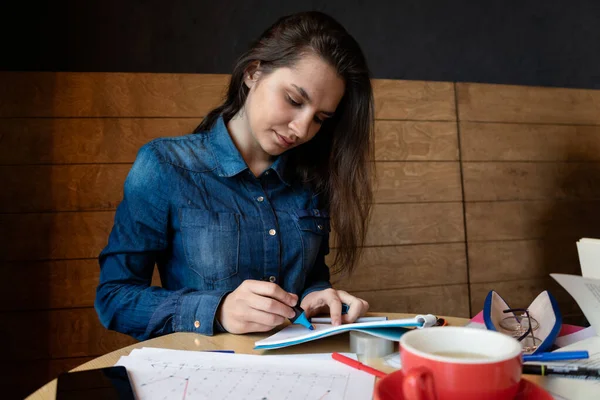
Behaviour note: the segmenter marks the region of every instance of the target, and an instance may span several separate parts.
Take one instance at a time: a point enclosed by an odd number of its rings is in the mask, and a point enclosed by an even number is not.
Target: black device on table
[[[94,400],[98,399],[109,400],[133,400],[135,399],[130,381],[125,367],[121,366],[114,366],[105,368],[65,373],[60,374],[57,380],[57,387],[56,400],[72,400],[77,399]]]

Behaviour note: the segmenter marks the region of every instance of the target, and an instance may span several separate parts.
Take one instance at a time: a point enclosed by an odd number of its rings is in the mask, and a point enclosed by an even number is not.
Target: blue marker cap
[[[305,315],[304,311],[299,305],[293,307],[294,313],[295,311],[295,315],[292,319],[291,317],[290,320],[293,324],[298,324],[303,326],[310,330],[314,330],[314,328],[308,320]]]

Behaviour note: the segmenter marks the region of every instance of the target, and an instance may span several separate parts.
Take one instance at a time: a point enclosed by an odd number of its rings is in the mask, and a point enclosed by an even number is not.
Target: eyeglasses
[[[537,348],[541,342],[541,340],[535,337],[534,333],[539,327],[539,322],[530,315],[528,310],[524,308],[510,308],[502,311],[505,313],[513,313],[513,315],[505,318],[500,321],[500,326],[521,343],[524,353],[533,353]]]

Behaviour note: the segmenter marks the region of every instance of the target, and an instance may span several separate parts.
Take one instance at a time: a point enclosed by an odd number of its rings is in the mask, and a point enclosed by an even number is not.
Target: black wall
[[[366,54],[375,78],[480,82],[588,88],[600,89],[600,0],[544,1],[450,1],[419,0],[375,1],[323,0],[319,1],[199,0],[172,0],[146,1],[142,0],[58,1],[49,3],[20,2],[0,5],[1,38],[0,69],[9,70],[229,73],[234,60],[258,34],[280,16],[300,10],[317,9],[333,15],[356,37]]]

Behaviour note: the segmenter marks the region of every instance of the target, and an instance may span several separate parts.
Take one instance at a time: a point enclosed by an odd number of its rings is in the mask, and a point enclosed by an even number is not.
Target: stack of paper
[[[557,351],[588,350],[590,358],[586,360],[576,360],[569,363],[589,367],[600,368],[600,336],[597,336],[600,331],[600,240],[584,238],[578,241],[577,245],[582,273],[582,276],[559,274],[550,274],[554,279],[565,288],[568,293],[574,298],[590,323],[592,330],[587,329],[587,335],[591,332],[594,336],[562,348]],[[544,379],[544,387],[553,394],[566,399],[598,399],[600,391],[600,381],[584,381],[575,379],[548,377]]]
[[[331,358],[330,354],[318,356],[262,356],[147,348],[133,350],[129,356],[121,357],[117,364],[126,367],[137,399],[159,399],[170,398],[187,400],[198,399],[214,400],[237,399],[259,399],[263,400],[280,399],[349,399],[356,400],[371,399],[375,380],[373,376],[335,361]]]

